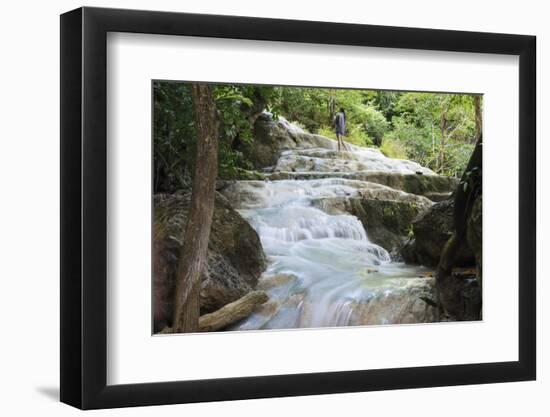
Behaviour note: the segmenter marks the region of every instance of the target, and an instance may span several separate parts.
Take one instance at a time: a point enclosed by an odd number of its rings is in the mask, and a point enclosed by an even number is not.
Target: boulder
[[[402,246],[411,233],[413,220],[432,206],[433,202],[426,197],[408,193],[372,182],[335,178],[328,180],[313,180],[308,182],[309,187],[304,193],[310,201],[311,205],[331,215],[350,214],[357,217],[361,222],[370,240],[391,252],[395,252],[397,248]],[[274,202],[273,189],[273,183],[262,181],[236,181],[220,189],[223,194],[234,207],[250,209],[270,206]],[[304,185],[299,182],[288,181],[280,187],[282,199],[277,202],[281,203],[287,195],[300,195]]]
[[[388,186],[389,187],[407,192],[412,194],[429,196],[435,193],[448,193],[454,191],[460,181],[456,178],[443,176],[434,174],[430,175],[414,174],[395,172],[374,171],[376,172],[367,172],[365,180]]]
[[[433,203],[425,197],[407,193],[374,183],[363,182],[355,195],[347,197],[318,198],[312,201],[313,205],[330,214],[347,213],[357,217],[361,221],[370,241],[379,245],[391,253],[396,254],[397,249],[401,247],[410,236],[412,232],[412,224],[414,220],[431,207]]]
[[[210,313],[244,296],[255,288],[259,277],[266,267],[266,259],[259,237],[253,228],[230,205],[226,198],[217,192],[208,250],[207,264],[201,276],[200,304],[201,314]],[[172,306],[175,287],[175,279],[181,247],[185,239],[184,233],[190,200],[190,192],[173,194],[159,194],[154,196],[153,253],[154,327],[156,331],[171,325]]]
[[[428,192],[423,195],[434,202],[440,202],[448,200],[453,196],[453,194],[450,190],[449,192]]]
[[[408,284],[403,288],[399,290],[389,290],[376,292],[371,299],[356,305],[350,318],[349,325],[372,325],[393,323],[398,324],[430,323],[439,321],[436,305],[435,279],[430,277],[423,278],[410,278]]]
[[[458,179],[439,175],[413,161],[388,158],[376,148],[370,148],[347,144],[345,150],[339,151],[335,140],[319,135],[307,132],[281,117],[275,120],[270,113],[262,113],[256,120],[254,127],[254,140],[240,145],[240,149],[252,163],[255,169],[263,169],[266,173],[263,177],[268,180],[277,180],[294,179],[305,180],[337,177],[377,183],[399,190],[414,194],[427,196],[435,201],[446,199],[459,183]]]
[[[400,324],[429,323],[438,321],[435,286],[435,279],[431,277],[424,277],[420,278],[407,278],[405,283],[395,288],[387,287],[373,289],[368,296],[361,299],[355,299],[351,297],[342,304],[335,310],[346,311],[339,318],[335,318],[326,325],[331,326],[354,326]],[[281,308],[286,305],[292,309],[297,302],[299,310],[295,327],[312,327],[311,323],[315,316],[317,307],[308,297],[295,297],[298,300],[289,298]],[[336,308],[333,304],[330,308]]]
[[[349,144],[345,144],[346,150],[335,150],[336,142],[331,139],[323,138],[331,143],[332,148],[315,148],[307,147],[309,143],[300,143],[300,148],[282,151],[281,155],[273,171],[278,172],[315,172],[319,173],[328,172],[334,173],[367,171],[374,172],[387,172],[433,176],[437,175],[428,168],[424,167],[413,161],[386,157],[379,149],[371,147],[362,147]]]
[[[254,126],[254,142],[241,144],[241,150],[245,155],[253,164],[255,169],[260,169],[276,165],[280,155],[283,150],[299,148],[309,148],[318,147],[330,149],[335,149],[336,142],[328,138],[306,132],[298,127],[291,124],[282,117],[276,120],[268,113],[262,113],[256,120]]]
[[[416,263],[429,266],[436,266],[439,262],[442,250],[450,237],[454,228],[453,214],[454,208],[454,202],[452,199],[436,203],[420,217],[412,223],[412,230],[413,234],[409,240],[400,251],[401,255],[406,262],[412,263]],[[468,266],[475,265],[475,260],[473,252],[467,244],[464,244],[460,251],[457,262],[457,266]]]
[[[436,175],[425,175],[413,173],[407,173],[387,171],[372,171],[346,172],[276,172],[265,175],[265,178],[272,181],[292,179],[297,180],[307,180],[327,178],[340,178],[354,180],[371,182],[383,185],[412,194],[423,195],[429,198],[433,201],[437,201],[450,198],[451,193],[457,187],[459,180],[455,178]]]
[[[399,247],[401,247],[409,237],[412,232],[413,222],[418,216],[429,208],[431,203],[423,201],[406,201],[378,199],[364,199],[354,198],[348,200],[349,204],[347,211],[358,218],[362,223],[367,233],[369,240],[381,246],[389,252],[395,254]]]

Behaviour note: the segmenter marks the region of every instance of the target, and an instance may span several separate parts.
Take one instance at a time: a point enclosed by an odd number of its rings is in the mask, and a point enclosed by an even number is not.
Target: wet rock
[[[392,188],[404,191],[408,193],[419,195],[426,195],[430,193],[445,193],[454,191],[458,183],[458,179],[454,178],[437,175],[422,175],[393,172],[381,172],[379,171],[366,173],[365,180],[385,185]]]
[[[276,165],[281,152],[288,149],[314,147],[320,147],[332,149],[336,147],[336,142],[328,138],[319,135],[311,134],[291,124],[282,118],[275,120],[269,113],[263,113],[257,119],[254,126],[254,141],[242,144],[241,150],[249,160],[253,162],[255,168],[260,169]]]
[[[438,322],[437,310],[435,302],[435,280],[432,278],[418,278],[416,279],[410,279],[407,285],[402,289],[386,291],[381,291],[375,292],[371,298],[360,303],[356,303],[353,307],[353,313],[350,318],[349,325],[405,324]]]
[[[367,235],[372,242],[381,246],[389,252],[395,255],[398,248],[402,246],[409,237],[412,232],[412,223],[418,216],[430,207],[430,203],[423,201],[406,201],[379,199],[356,199],[348,199],[349,205],[347,209],[349,213],[358,217],[367,231]]]
[[[269,113],[263,113],[256,120],[254,127],[254,140],[240,145],[243,153],[253,164],[256,169],[264,169],[273,167],[274,172],[298,173],[303,172],[325,172],[335,173],[365,171],[380,171],[414,175],[420,177],[425,176],[436,176],[433,171],[412,161],[387,158],[378,148],[369,148],[346,144],[346,150],[338,151],[337,141],[323,136],[309,133],[282,118],[274,119]]]
[[[415,195],[396,190],[375,183],[363,183],[364,188],[359,188],[357,192],[344,197],[319,198],[312,201],[313,205],[330,214],[336,214],[347,213],[357,217],[363,225],[370,241],[381,246],[389,252],[395,255],[398,248],[402,246],[412,233],[412,222],[420,215],[430,208],[433,203],[425,197]]]
[[[296,149],[283,151],[277,163],[276,171],[283,172],[314,172],[318,173],[329,172],[359,172],[368,171],[391,172],[404,174],[425,175],[435,176],[434,172],[412,161],[389,158],[384,155],[379,149],[349,145],[349,150],[343,151],[338,151],[333,149],[317,148]]]
[[[219,189],[261,235],[266,251],[272,262],[256,288],[267,292],[271,299],[244,319],[228,328],[237,330],[433,322],[439,319],[433,269],[391,262],[388,250],[395,253],[415,230],[414,225],[430,211],[435,201],[447,200],[458,184],[457,179],[440,176],[414,162],[388,158],[377,149],[349,146],[339,152],[335,141],[321,136],[309,134],[285,121],[262,116],[256,124],[255,140],[247,151],[249,156],[264,173],[264,181],[237,181]],[[459,280],[467,285],[465,291],[475,292],[470,287],[471,278]],[[421,237],[423,224],[418,223]],[[415,249],[413,253],[416,263],[418,259]],[[444,230],[453,229],[445,225]]]
[[[417,204],[421,209],[431,206],[432,202],[424,197],[388,187],[374,182],[336,177],[329,177],[319,179],[288,181],[279,180],[275,182],[257,181],[240,181],[229,184],[221,190],[224,196],[228,198],[233,207],[246,208],[266,207],[273,204],[281,204],[290,198],[294,198],[293,194],[304,195],[311,199],[314,206],[321,208],[327,212],[332,212],[333,206],[339,206],[339,212],[346,211],[345,206],[340,205],[345,199],[354,197],[369,199],[402,201]]]
[[[298,315],[295,327],[320,327],[377,325],[398,324],[429,323],[438,321],[437,308],[435,302],[435,278],[408,278],[404,284],[396,289],[392,287],[373,289],[368,297],[357,299],[350,298],[341,300],[328,307],[331,313],[329,321],[319,321],[316,317],[318,307],[307,298],[300,300]]]
[[[404,243],[411,233],[413,220],[428,209],[433,203],[427,198],[398,190],[379,184],[370,182],[337,178],[305,181],[280,181],[273,183],[258,181],[243,181],[235,182],[222,191],[234,207],[252,209],[284,204],[289,200],[301,195],[308,199],[310,205],[317,208],[330,215],[349,214],[357,217],[361,222],[371,242],[378,244],[388,251],[393,252]]]
[[[440,316],[440,321],[476,321],[481,319],[482,294],[479,282],[473,275],[473,277],[454,272],[444,277],[439,277],[435,284],[438,288],[438,294],[439,302],[441,307]]]
[[[207,264],[201,276],[200,304],[201,314],[210,313],[242,297],[256,287],[259,278],[266,266],[266,260],[259,237],[256,232],[230,205],[226,198],[217,192],[208,250]],[[171,325],[172,304],[175,285],[175,276],[182,244],[185,238],[184,233],[190,200],[190,193],[154,195],[153,253],[154,325],[156,331]]]
[[[295,275],[289,274],[277,274],[273,275],[262,277],[258,283],[257,289],[262,290],[269,290],[286,285],[290,283],[294,283],[297,279]]]
[[[405,261],[411,263],[417,263],[430,266],[436,266],[439,262],[443,247],[451,236],[454,229],[453,220],[454,200],[447,200],[435,204],[425,213],[412,223],[413,236],[403,247],[400,252]],[[457,266],[468,266],[475,265],[474,254],[468,245],[464,244],[460,251],[457,263]]]
[[[448,200],[452,197],[453,193],[451,192],[428,192],[423,195],[432,201],[435,202],[439,202]]]
[[[395,189],[418,195],[424,195],[428,197],[433,197],[437,194],[443,194],[448,195],[455,189],[458,184],[458,179],[436,175],[421,175],[396,172],[366,171],[359,172],[277,172],[266,174],[266,179],[271,180],[285,180],[289,179],[298,180],[307,180],[329,178],[339,178],[377,183]]]
[[[272,180],[295,179],[316,179],[338,177],[378,183],[413,194],[430,196],[435,202],[443,198],[457,187],[458,179],[437,175],[431,170],[411,161],[388,158],[378,148],[368,148],[347,144],[345,151],[338,151],[336,141],[326,137],[309,133],[281,118],[275,120],[269,113],[263,113],[256,120],[254,130],[254,141],[242,145],[241,150],[257,169],[265,171],[262,179]]]

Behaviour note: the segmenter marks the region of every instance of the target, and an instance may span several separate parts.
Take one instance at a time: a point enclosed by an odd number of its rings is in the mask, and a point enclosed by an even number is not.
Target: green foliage
[[[452,141],[453,143],[446,145],[446,156],[445,163],[439,171],[442,175],[460,177],[467,165],[471,155],[476,145],[467,143],[466,144]]]
[[[154,106],[153,112],[154,118],[153,122],[154,158],[154,190],[172,191],[183,186],[188,179],[188,167],[193,164],[196,144],[196,135],[193,117],[193,108],[189,84],[170,82],[154,82],[153,86]]]
[[[367,132],[360,128],[358,128],[352,125],[350,126],[348,125],[346,136],[343,137],[344,141],[355,145],[364,147],[373,146],[373,143]],[[334,128],[327,126],[323,126],[318,129],[318,134],[328,137],[335,140],[337,139]]]
[[[366,93],[367,98],[369,103],[380,111],[387,121],[391,122],[393,116],[397,115],[398,113],[396,106],[399,101],[400,96],[405,93],[394,91],[386,91],[378,90],[376,91],[371,91]]]
[[[405,150],[408,158],[428,167],[441,174],[451,176],[460,176],[465,168],[474,147],[475,137],[475,120],[473,100],[471,95],[420,93],[402,93],[394,107],[394,115],[392,119],[393,128],[386,133],[384,140],[399,142]]]
[[[223,179],[239,179],[243,170],[249,170],[253,168],[250,162],[246,160],[240,151],[232,149],[228,141],[219,141],[219,148],[218,159],[219,169],[218,176]]]
[[[402,153],[402,159],[408,158],[417,162],[424,166],[433,166],[436,160],[437,155],[434,143],[435,138],[432,134],[432,130],[424,126],[420,126],[407,122],[404,118],[398,117],[394,117],[393,122],[393,130],[389,131],[384,137],[382,144],[382,152],[387,146],[391,149],[398,148]]]
[[[336,104],[334,109],[344,108],[346,113],[346,124],[347,132],[345,140],[363,146],[375,145],[379,146],[382,140],[384,133],[388,130],[389,124],[384,116],[371,102],[368,92],[359,90],[335,90],[333,96]],[[329,121],[329,125],[332,126],[332,116]]]
[[[154,143],[154,190],[172,192],[185,186],[194,170],[196,147],[196,133],[194,125],[194,115],[190,84],[177,82],[156,81],[153,85],[154,113],[153,137]],[[238,149],[240,143],[250,143],[252,139],[252,125],[255,117],[265,109],[268,101],[272,100],[277,93],[274,87],[241,85],[212,85],[212,89],[218,111],[221,117],[221,125],[219,143],[219,161],[218,174],[220,178],[227,179],[239,178],[244,171],[251,169],[252,165]]]
[[[398,141],[391,138],[387,137],[383,139],[382,145],[379,150],[386,156],[390,158],[401,159],[407,159],[407,154],[406,150],[402,144]]]
[[[266,86],[234,85],[221,85],[213,85],[213,92],[217,107],[222,119],[222,141],[227,141],[231,146],[235,140],[247,143],[252,141],[252,122],[254,118],[266,108],[269,101],[273,100],[276,94],[275,88]],[[227,150],[232,149],[229,146]]]
[[[358,117],[361,121],[360,125],[372,140],[372,142],[378,146],[380,146],[384,135],[389,129],[389,124],[383,114],[374,107],[364,105],[357,109]]]
[[[358,146],[367,146],[365,147],[373,146],[373,140],[365,130],[358,126],[350,124],[347,128],[346,134],[343,138],[345,142],[351,143]]]
[[[394,210],[390,207],[384,207],[382,212],[383,216],[391,220],[395,217],[395,215]]]
[[[327,126],[323,126],[321,127],[320,127],[317,133],[320,135],[336,140],[337,139],[336,134],[334,128]]]
[[[316,88],[277,87],[245,85],[212,84],[212,89],[221,121],[219,144],[219,177],[226,179],[246,178],[257,174],[251,172],[253,165],[242,153],[243,146],[250,146],[253,141],[253,126],[257,116],[263,111],[270,111],[276,117],[282,116],[312,133],[317,133],[335,139],[334,126],[334,114],[344,107],[346,114],[346,130],[345,141],[360,146],[377,146],[388,157],[413,160],[444,175],[461,176],[474,147],[476,127],[474,101],[470,95]],[[154,149],[155,191],[173,191],[185,185],[193,171],[196,141],[190,84],[177,82],[155,82],[153,86],[154,102]]]
[[[290,121],[299,122],[309,131],[314,133],[318,132],[319,128],[324,125],[329,125],[330,115],[330,100],[331,94],[329,89],[283,87],[277,87],[277,93],[271,103],[269,110],[273,112],[275,116],[281,115]]]
[[[217,108],[220,114],[223,115],[221,134],[222,138],[230,142],[238,136],[245,141],[251,141],[252,137],[251,127],[247,120],[243,116],[243,111],[248,108],[252,107],[253,103],[251,99],[245,95],[240,86],[216,86],[212,89]]]
[[[371,102],[372,98],[369,91],[309,88],[277,87],[278,93],[270,108],[275,114],[284,116],[287,120],[299,124],[312,133],[318,133],[335,139],[334,128],[334,116],[342,107],[346,110],[346,133],[344,140],[359,146],[370,146],[381,143],[382,137],[389,127],[389,123],[381,112]]]

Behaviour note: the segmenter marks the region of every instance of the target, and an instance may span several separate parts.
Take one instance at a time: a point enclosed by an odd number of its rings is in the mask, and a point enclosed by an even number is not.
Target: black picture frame
[[[536,38],[532,36],[272,19],[96,8],[84,7],[61,15],[61,367],[61,401],[79,408],[88,409],[290,396],[532,380],[536,378],[536,234]],[[107,386],[107,367],[107,304],[107,180],[106,41],[108,32],[121,32],[329,44],[514,55],[519,56],[519,294],[519,361],[506,362],[266,376]]]

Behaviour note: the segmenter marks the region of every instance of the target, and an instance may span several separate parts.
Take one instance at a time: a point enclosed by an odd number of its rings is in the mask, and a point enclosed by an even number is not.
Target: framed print
[[[536,376],[535,165],[535,38],[530,36],[240,17],[93,8],[81,8],[61,15],[61,401],[85,409],[533,380]]]

